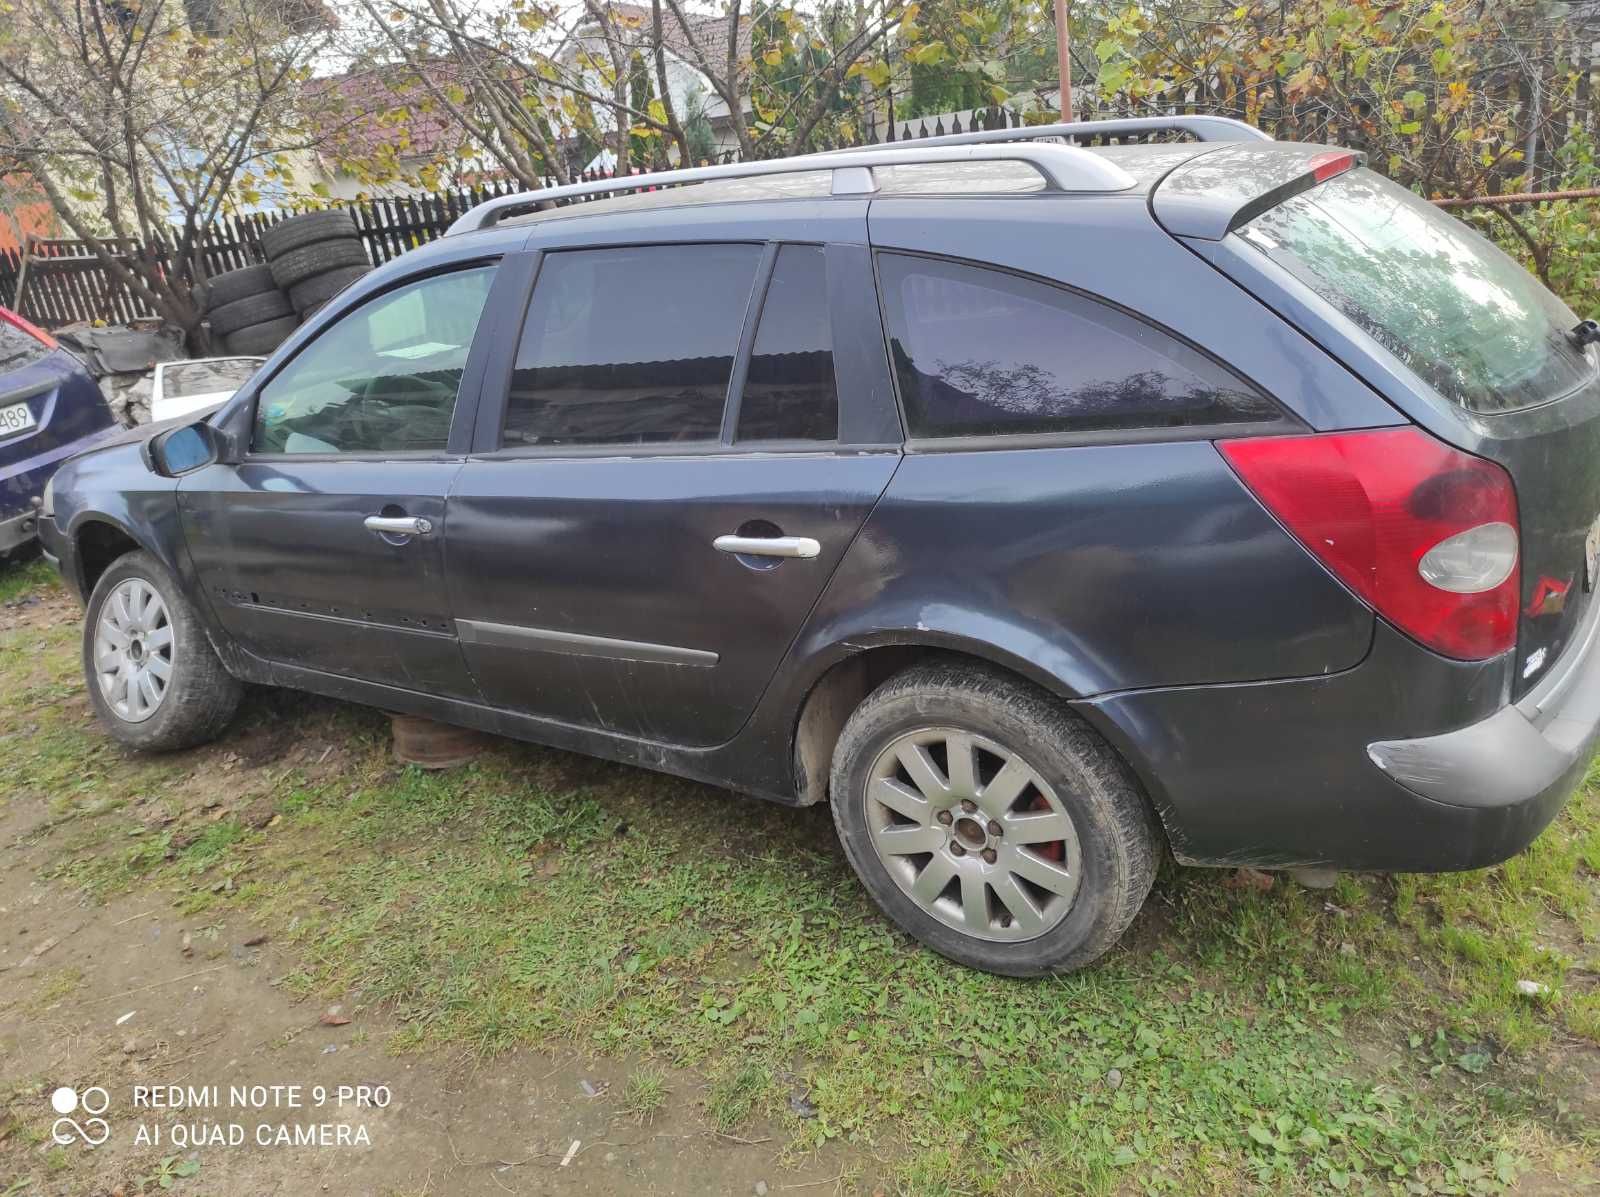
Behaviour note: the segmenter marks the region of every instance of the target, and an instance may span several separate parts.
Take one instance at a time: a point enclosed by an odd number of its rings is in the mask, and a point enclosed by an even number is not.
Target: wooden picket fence
[[[0,305],[17,308],[23,316],[50,329],[81,321],[120,323],[157,317],[142,298],[122,285],[83,241],[67,238],[29,239],[21,251],[0,251]],[[456,218],[480,201],[518,190],[510,183],[490,183],[479,186],[414,197],[385,197],[347,204],[373,264],[380,264],[440,235]],[[202,234],[200,256],[208,276],[264,261],[260,241],[262,231],[299,209],[220,218]],[[159,241],[145,245],[109,241],[106,245],[124,259],[139,256],[154,260],[157,270],[167,271],[172,252],[169,244]]]

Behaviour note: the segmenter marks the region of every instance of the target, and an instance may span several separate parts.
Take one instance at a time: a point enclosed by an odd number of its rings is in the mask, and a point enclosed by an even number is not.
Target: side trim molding
[[[720,655],[711,651],[484,621],[456,619],[459,637],[461,643],[522,650],[588,656],[661,664],[707,668],[717,665]]]

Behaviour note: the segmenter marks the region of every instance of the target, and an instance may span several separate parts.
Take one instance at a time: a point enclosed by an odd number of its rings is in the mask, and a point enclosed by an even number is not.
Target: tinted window
[[[780,249],[763,306],[740,405],[737,439],[742,442],[780,440],[835,441],[838,434],[838,398],[835,382],[827,301],[825,253],[820,246],[788,245]]]
[[[320,335],[263,388],[258,400],[253,445],[255,451],[290,453],[443,451],[464,367],[493,276],[493,266],[426,278],[391,291],[348,313]]]
[[[1450,402],[1477,412],[1509,410],[1545,402],[1577,388],[1594,376],[1594,365],[1564,335],[1578,318],[1523,267],[1469,227],[1400,186],[1362,168],[1292,198],[1244,226],[1243,237],[1283,265],[1404,362]]]
[[[881,254],[878,261],[895,368],[912,436],[930,437],[1043,433],[1199,425],[1278,418],[1276,406],[1201,354],[1116,309],[1059,288],[990,269],[897,254]]]
[[[719,438],[728,385],[761,249],[753,245],[688,245],[597,249],[551,253],[543,259],[516,360],[504,432],[506,445],[591,445],[715,441]]]

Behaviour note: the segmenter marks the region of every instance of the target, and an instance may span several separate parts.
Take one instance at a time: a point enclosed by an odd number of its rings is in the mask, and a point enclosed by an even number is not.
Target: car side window
[[[838,439],[839,411],[829,318],[825,253],[820,246],[790,244],[780,248],[761,310],[760,321],[742,391],[736,437],[739,443],[786,440],[832,442]]]
[[[463,372],[494,273],[494,266],[482,266],[424,278],[389,291],[347,313],[304,349],[261,389],[257,402],[251,449],[258,453],[352,453],[444,451]]]
[[[689,244],[606,248],[550,252],[543,257],[516,358],[503,433],[505,446],[638,445],[718,441],[728,387],[762,247],[751,244]]]
[[[928,438],[1017,434],[1042,434],[1211,425],[1279,419],[1277,405],[1204,355],[1130,314],[1066,289],[997,270],[940,259],[883,252],[877,259],[894,367],[911,436]]]

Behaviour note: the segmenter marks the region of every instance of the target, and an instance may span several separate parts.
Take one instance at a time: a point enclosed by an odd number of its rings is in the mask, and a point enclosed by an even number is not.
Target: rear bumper
[[[1595,620],[1552,677],[1516,705],[1507,705],[1513,656],[1477,663],[1452,662],[1431,654],[1379,622],[1368,659],[1353,669],[1326,677],[1109,695],[1079,705],[1133,764],[1160,812],[1176,856],[1187,864],[1276,866],[1311,865],[1382,871],[1453,871],[1493,865],[1523,850],[1554,818],[1584,775],[1600,726],[1600,620]]]
[[[1459,811],[1461,819],[1497,829],[1513,844],[1506,856],[1518,851],[1553,819],[1583,777],[1600,735],[1600,603],[1592,603],[1576,641],[1548,677],[1520,701],[1468,726],[1436,736],[1375,742],[1367,749],[1373,762],[1390,778],[1421,798]]]
[[[38,513],[31,508],[21,513],[0,517],[0,554],[8,553],[35,538],[38,531]]]

